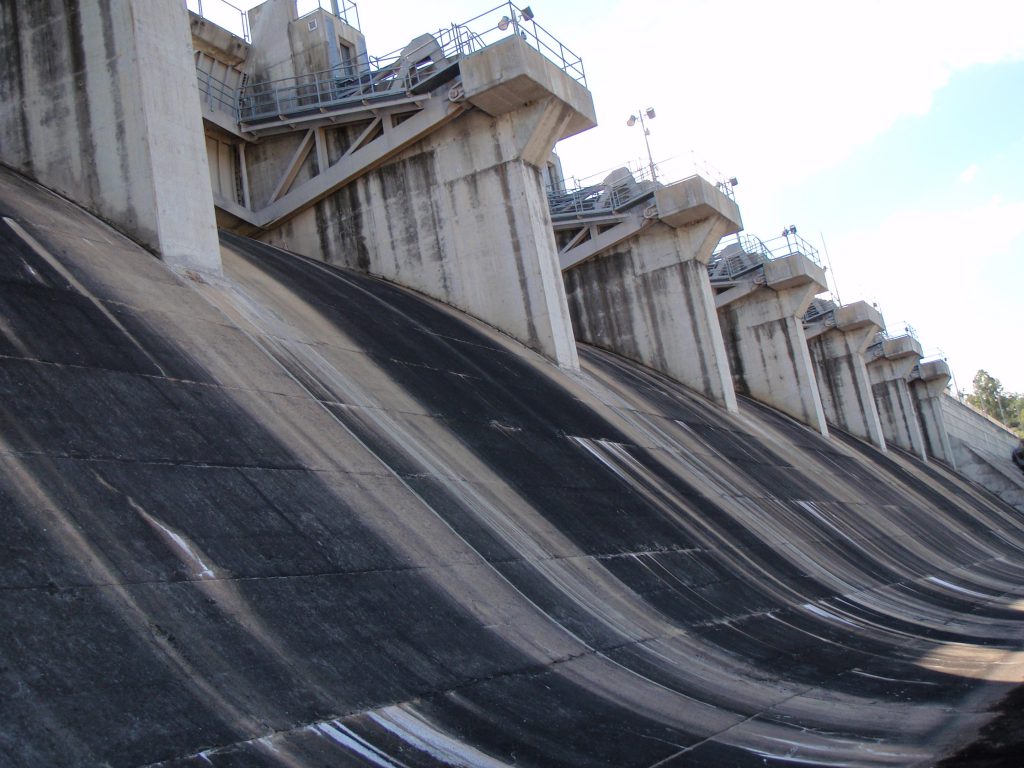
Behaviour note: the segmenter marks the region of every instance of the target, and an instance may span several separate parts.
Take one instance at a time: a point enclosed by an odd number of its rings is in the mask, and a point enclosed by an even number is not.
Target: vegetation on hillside
[[[984,370],[979,370],[973,378],[973,393],[966,396],[968,403],[1007,426],[1024,439],[1024,394],[1004,391],[1001,382]]]

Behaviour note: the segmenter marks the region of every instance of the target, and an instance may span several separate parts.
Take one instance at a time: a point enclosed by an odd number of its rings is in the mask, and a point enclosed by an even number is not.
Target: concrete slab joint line
[[[722,237],[742,227],[737,206],[706,180],[696,176],[653,190],[654,206],[635,205],[620,214],[601,214],[604,231],[592,231],[586,217],[577,223],[568,218],[554,224],[556,235],[565,243],[560,256],[575,338],[609,350],[660,371],[734,413],[738,408],[713,297],[705,265]]]

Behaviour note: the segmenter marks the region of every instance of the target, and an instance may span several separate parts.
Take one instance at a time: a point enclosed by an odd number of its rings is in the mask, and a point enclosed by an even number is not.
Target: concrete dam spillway
[[[448,306],[380,280],[320,264],[235,235],[221,234],[223,276],[181,276],[82,210],[8,171],[0,171],[0,239],[3,538],[0,655],[0,763],[15,766],[599,766],[932,765],[973,739],[1024,670],[1024,528],[1019,513],[942,465],[893,448],[885,454],[833,427],[829,437],[741,396],[737,413],[713,405],[659,373],[593,347],[579,346],[580,372],[566,370]]]

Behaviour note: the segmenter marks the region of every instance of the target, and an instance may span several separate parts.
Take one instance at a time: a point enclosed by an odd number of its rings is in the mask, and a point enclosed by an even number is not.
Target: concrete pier
[[[652,206],[640,205],[591,241],[583,257],[562,265],[573,328],[577,339],[609,350],[660,371],[728,409],[736,411],[736,400],[706,267],[709,258],[723,236],[738,231],[742,226],[737,204],[704,179],[696,176],[655,190]]]
[[[249,153],[249,178],[257,204],[262,196],[265,209],[248,218],[264,241],[331,263],[355,268],[414,289],[478,317],[563,366],[575,368],[578,362],[541,176],[555,141],[596,125],[592,98],[586,88],[515,35],[458,60],[457,77],[420,99],[423,110],[403,120],[397,112],[368,116],[368,126],[342,127],[322,137],[311,126],[305,150],[296,137],[286,148],[297,174],[303,163],[315,163],[313,172],[288,179],[268,196],[254,151]]]
[[[924,440],[909,387],[908,378],[922,356],[921,344],[909,334],[880,339],[868,349],[866,360],[876,405],[887,444],[915,454],[923,460],[927,460]]]
[[[796,252],[765,263],[760,271],[721,291],[716,297],[716,305],[736,390],[787,414],[825,435],[828,431],[812,363],[802,323],[802,319],[813,297],[827,288],[824,270],[805,255]]]
[[[927,456],[940,461],[955,469],[956,463],[945,421],[942,403],[951,375],[949,365],[943,360],[933,360],[920,363],[912,372],[908,383],[915,405]]]
[[[220,272],[220,261],[187,13],[175,0],[98,0],[87,3],[3,3],[0,15],[0,137],[0,160],[104,218],[176,268]]]
[[[821,311],[811,319],[809,312],[805,320],[804,328],[824,413],[827,421],[885,451],[886,445],[863,354],[884,325],[880,312],[864,301],[839,306],[829,301],[815,301]]]

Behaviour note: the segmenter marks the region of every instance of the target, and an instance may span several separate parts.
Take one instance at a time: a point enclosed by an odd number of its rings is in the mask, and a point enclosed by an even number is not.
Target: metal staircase
[[[743,283],[752,283],[761,284],[765,282],[764,267],[768,262],[794,254],[801,254],[820,266],[820,260],[817,249],[795,234],[784,234],[766,242],[753,235],[738,233],[715,252],[708,263],[709,278],[714,290],[720,292]]]
[[[566,270],[587,260],[640,231],[657,216],[653,200],[658,184],[640,173],[636,176],[624,167],[613,172],[598,184],[581,186],[577,183],[571,190],[548,190],[548,205],[559,251],[560,269]]]

